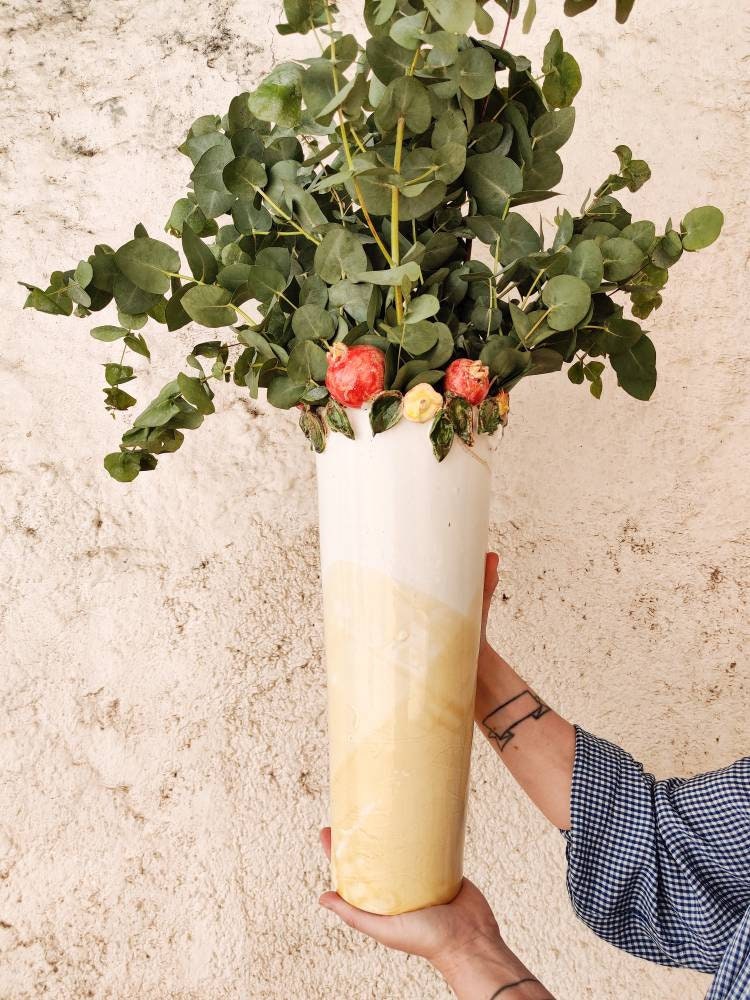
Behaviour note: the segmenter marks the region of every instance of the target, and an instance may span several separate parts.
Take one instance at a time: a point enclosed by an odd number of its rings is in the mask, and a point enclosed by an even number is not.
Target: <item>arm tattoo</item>
[[[527,689],[498,706],[483,719],[482,723],[490,741],[496,741],[501,754],[515,736],[517,727],[529,719],[537,720],[551,710],[531,689]]]

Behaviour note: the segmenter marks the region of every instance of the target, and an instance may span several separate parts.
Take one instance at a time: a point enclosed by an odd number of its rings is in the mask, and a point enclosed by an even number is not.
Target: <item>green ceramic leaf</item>
[[[354,432],[346,412],[345,408],[334,399],[330,399],[326,405],[324,413],[329,426],[334,431],[343,434],[344,436],[353,440],[355,436]]]
[[[373,435],[379,434],[395,426],[402,417],[403,409],[403,397],[401,392],[392,390],[383,391],[373,399],[370,409],[369,418]]]

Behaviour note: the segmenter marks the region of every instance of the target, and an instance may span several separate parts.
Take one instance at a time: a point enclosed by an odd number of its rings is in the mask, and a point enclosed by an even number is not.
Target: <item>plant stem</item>
[[[168,276],[172,278],[177,278],[189,282],[203,285],[205,283],[201,281],[192,276],[184,275],[180,273],[164,272]]]
[[[253,185],[255,191],[274,211],[297,231],[301,235],[302,235],[318,247],[322,241],[299,225],[294,219],[271,199],[260,187]]]
[[[528,291],[524,297],[521,305],[521,309],[524,310],[531,296],[534,289],[543,275],[545,274],[547,269],[541,269],[532,283]]]
[[[393,266],[393,261],[375,227],[370,215],[358,181],[354,171],[353,160],[343,110],[338,108],[339,130],[347,164],[351,173],[356,196],[367,224],[378,246],[385,258],[389,267]],[[339,86],[338,75],[335,64],[336,56],[335,38],[331,35],[332,76],[335,94],[339,94]],[[326,18],[329,31],[333,30],[333,23],[329,7],[328,0],[326,0],[325,5]]]
[[[530,337],[544,321],[547,317],[551,310],[547,309],[540,318],[529,331],[527,336]],[[525,338],[521,337],[522,342],[524,346],[527,350],[531,350],[526,342]]]
[[[399,204],[400,193],[397,185],[393,185],[391,191],[391,254],[394,266],[398,266],[400,262],[400,235]],[[394,171],[400,174],[401,167],[405,125],[405,120],[402,115],[398,120],[396,134],[396,142],[394,154]],[[404,312],[403,305],[403,295],[400,285],[395,285],[395,298],[398,324],[403,323]]]
[[[250,328],[257,329],[257,325],[255,321],[246,313],[239,307],[230,303],[231,308],[233,308],[238,315],[244,319]]]
[[[513,0],[510,0],[507,18],[503,35],[500,44],[500,48],[504,50],[507,39],[509,31],[511,21],[512,17],[513,5]]]

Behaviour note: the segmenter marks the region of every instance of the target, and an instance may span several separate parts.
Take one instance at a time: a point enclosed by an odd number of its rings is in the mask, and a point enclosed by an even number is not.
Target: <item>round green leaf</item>
[[[235,158],[231,146],[222,146],[210,147],[200,159],[191,174],[194,186],[196,199],[200,208],[208,219],[213,219],[227,212],[232,205],[234,197],[224,184],[223,171],[226,164]]]
[[[267,394],[267,401],[276,408],[289,409],[297,404],[305,393],[305,384],[296,383],[287,377],[279,375],[273,378],[268,385]]]
[[[535,120],[531,129],[531,137],[533,141],[534,148],[556,150],[563,146],[568,140],[572,134],[575,123],[575,110],[571,107],[545,113]]]
[[[190,226],[184,226],[182,234],[183,249],[192,273],[197,281],[210,284],[215,280],[218,268],[217,260],[211,251]]]
[[[637,399],[647,401],[651,396],[655,388],[657,377],[655,348],[649,337],[644,334],[635,344],[622,351],[611,356],[610,361],[617,375],[618,384],[630,395]]]
[[[363,273],[368,269],[368,259],[361,242],[353,233],[343,227],[330,230],[315,251],[314,262],[315,272],[329,284],[333,284],[347,275]]]
[[[653,246],[656,238],[656,228],[653,222],[645,220],[629,224],[621,230],[621,236],[634,242],[645,254],[649,253]]]
[[[530,191],[551,191],[560,180],[563,174],[563,166],[559,155],[551,149],[542,148],[534,151],[532,163],[524,168],[524,189]]]
[[[378,129],[385,134],[395,129],[399,119],[403,118],[407,128],[416,136],[427,130],[432,120],[429,96],[426,87],[413,76],[395,78],[387,87],[384,95],[375,113],[375,119]]]
[[[523,176],[517,164],[509,158],[492,152],[470,156],[467,160],[464,176],[469,194],[476,199],[480,213],[490,215],[502,215],[506,205],[512,196],[519,193],[523,188]]]
[[[162,242],[148,237],[138,237],[125,244],[115,253],[115,262],[119,270],[136,288],[149,293],[162,294],[170,289],[170,273],[178,273],[180,269],[180,259],[178,254],[173,248]]]
[[[564,52],[559,58],[556,63],[545,76],[543,87],[543,94],[551,108],[561,108],[570,106],[581,87],[582,79],[580,69],[576,60],[570,53]]]
[[[686,251],[696,251],[708,247],[717,239],[721,231],[724,219],[723,214],[719,209],[712,206],[705,206],[691,210],[681,222],[682,244]]]
[[[299,340],[328,340],[333,336],[335,327],[333,318],[330,313],[320,306],[313,303],[300,306],[295,312],[292,319],[292,328],[295,335]]]
[[[500,261],[504,265],[508,264],[517,259],[539,251],[541,247],[541,241],[538,233],[531,224],[518,213],[509,213],[499,226],[501,245]]]
[[[279,125],[293,128],[299,123],[301,106],[301,90],[302,68],[294,63],[283,63],[275,67],[255,91],[249,95],[247,100],[250,111],[262,121],[274,122]]]
[[[467,34],[474,22],[476,7],[475,0],[425,0],[425,6],[433,18],[446,31],[461,34]]]
[[[191,319],[203,326],[210,328],[217,328],[233,324],[236,319],[235,310],[229,305],[232,295],[230,291],[215,285],[195,285],[182,296],[180,302],[182,307]]]
[[[480,360],[489,367],[491,374],[498,379],[500,386],[527,370],[531,364],[531,355],[527,352],[521,351],[510,345],[507,338],[503,336],[493,336],[487,342],[480,355]]]
[[[575,246],[571,254],[568,266],[568,273],[581,279],[586,283],[592,292],[597,290],[603,282],[604,268],[601,250],[595,241],[583,239]]]
[[[405,320],[406,324],[413,324],[429,318],[437,314],[440,308],[440,302],[434,295],[421,295],[411,300],[408,305]]]
[[[397,44],[389,38],[370,38],[366,45],[366,52],[368,61],[376,77],[381,83],[386,85],[396,78],[405,76],[409,71],[413,57],[413,52]]]
[[[644,262],[644,255],[640,247],[628,239],[621,237],[615,237],[605,241],[601,247],[604,266],[604,275],[608,281],[622,281],[630,277],[638,271]]]
[[[104,459],[104,467],[111,477],[117,481],[125,483],[133,481],[137,477],[141,470],[140,454],[133,452],[116,452],[107,455]]]
[[[186,401],[195,407],[201,413],[205,415],[214,414],[215,408],[203,379],[195,377],[191,377],[182,372],[177,375],[177,381],[183,397]]]
[[[550,311],[547,318],[547,323],[553,330],[564,331],[571,329],[584,318],[589,308],[591,300],[591,289],[582,279],[571,275],[558,275],[547,282],[542,292],[542,300]]]
[[[267,181],[267,176],[265,168],[262,164],[251,158],[243,156],[232,160],[224,166],[222,176],[225,187],[236,196],[241,197],[254,198],[258,189],[264,187]]]
[[[641,338],[643,331],[639,324],[631,320],[624,319],[622,315],[616,314],[604,320],[603,325],[606,329],[599,332],[597,343],[601,350],[610,355],[619,353],[633,346]]]
[[[433,324],[436,329],[438,339],[435,345],[423,359],[429,363],[431,369],[436,369],[442,368],[452,357],[455,347],[453,335],[450,328],[444,323],[439,322]]]
[[[455,64],[458,82],[461,90],[469,97],[475,100],[483,98],[489,94],[495,85],[495,61],[487,50],[477,46],[461,51]]]
[[[262,302],[267,302],[284,290],[287,284],[287,280],[281,272],[274,267],[259,264],[251,266],[247,274],[246,287],[251,297],[255,298]]]
[[[128,336],[128,330],[117,326],[105,325],[92,328],[90,333],[93,338],[103,342],[113,342]]]
[[[402,16],[393,23],[390,30],[390,36],[396,43],[406,49],[413,51],[420,47],[422,34],[426,23],[427,13],[423,11],[411,16]]]
[[[391,327],[384,324],[381,328],[387,333],[387,337],[390,342],[414,356],[421,356],[434,347],[438,339],[438,333],[437,324],[422,321],[411,325],[404,325],[400,327]]]
[[[287,366],[287,373],[290,380],[295,383],[305,385],[311,380],[321,383],[325,381],[328,363],[325,351],[311,340],[302,340],[292,349]]]

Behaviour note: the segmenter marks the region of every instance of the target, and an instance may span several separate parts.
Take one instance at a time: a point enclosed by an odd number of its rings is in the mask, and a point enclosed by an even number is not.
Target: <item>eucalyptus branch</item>
[[[541,71],[504,49],[515,4],[506,0],[502,50],[471,37],[472,22],[486,12],[472,0],[430,3],[424,33],[416,32],[409,4],[379,5],[377,32],[369,42],[335,31],[331,0],[285,2],[285,33],[315,34],[319,55],[279,64],[255,88],[236,95],[224,115],[203,115],[192,124],[180,149],[191,162],[189,191],[176,201],[164,229],[181,241],[178,248],[149,234],[142,224],[116,249],[97,242],[92,253],[68,270],[55,270],[45,286],[27,284],[26,306],[54,316],[93,317],[114,303],[118,317],[89,331],[100,342],[124,341],[120,363],[105,365],[105,406],[123,412],[137,404],[120,386],[133,380],[133,368],[123,364],[126,350],[151,356],[141,330],[149,320],[172,334],[192,323],[209,331],[244,323],[240,344],[224,345],[206,335],[186,360],[202,377],[181,373],[141,410],[104,465],[113,477],[128,482],[182,444],[184,431],[197,428],[214,410],[208,379],[226,379],[230,348],[246,347],[233,362],[235,385],[283,409],[301,405],[305,432],[316,451],[325,447],[326,427],[348,433],[345,406],[354,404],[341,392],[336,373],[346,369],[346,385],[362,386],[358,365],[366,363],[372,428],[377,434],[414,410],[401,396],[430,394],[445,404],[430,436],[436,456],[443,459],[455,435],[466,435],[470,404],[456,390],[455,371],[470,371],[491,396],[508,391],[527,375],[560,370],[578,348],[568,378],[588,382],[595,397],[602,393],[602,366],[608,362],[620,387],[636,399],[648,399],[656,386],[655,347],[639,322],[660,306],[667,273],[685,253],[706,248],[718,237],[724,217],[712,205],[693,209],[660,236],[650,221],[639,221],[614,194],[638,191],[651,172],[625,145],[616,146],[619,172],[610,174],[575,219],[564,212],[551,247],[514,206],[551,197],[563,171],[559,152],[573,132],[581,69],[555,29],[544,49]],[[507,398],[488,399],[479,416],[481,431],[491,432],[507,414]],[[476,240],[490,248],[491,266],[471,257]],[[632,318],[612,298],[618,290],[629,295]],[[239,303],[250,302],[262,318],[256,322]],[[507,86],[498,85],[503,70],[511,72]]]

